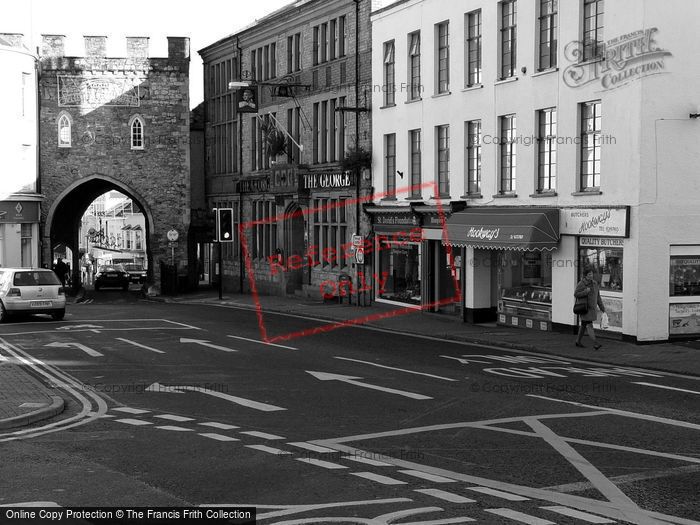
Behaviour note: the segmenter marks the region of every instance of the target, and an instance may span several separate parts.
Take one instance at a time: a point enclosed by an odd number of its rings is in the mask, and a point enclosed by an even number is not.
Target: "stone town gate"
[[[86,57],[65,57],[63,35],[43,35],[40,59],[40,170],[41,192],[45,198],[42,207],[42,261],[50,265],[54,246],[64,243],[73,251],[73,282],[79,281],[79,229],[82,216],[93,199],[109,190],[117,190],[134,199],[146,217],[146,244],[150,278],[156,284],[160,284],[160,263],[170,263],[171,253],[166,234],[174,228],[180,235],[175,250],[175,259],[183,274],[187,266],[187,235],[190,219],[189,112],[189,38],[168,37],[168,58],[149,58],[147,37],[128,37],[126,58],[106,58],[106,37],[85,37]]]

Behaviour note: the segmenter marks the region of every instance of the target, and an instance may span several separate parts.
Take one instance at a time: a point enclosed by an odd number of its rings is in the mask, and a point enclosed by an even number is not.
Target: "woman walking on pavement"
[[[600,295],[598,283],[595,281],[593,271],[591,267],[584,267],[584,278],[578,284],[574,294],[578,302],[587,304],[587,312],[579,314],[580,320],[580,324],[577,338],[575,344],[578,347],[585,347],[581,342],[584,334],[587,330],[590,337],[596,350],[600,349],[602,345],[598,343],[595,334],[593,324],[597,317],[596,308],[597,305],[604,314],[605,308]]]

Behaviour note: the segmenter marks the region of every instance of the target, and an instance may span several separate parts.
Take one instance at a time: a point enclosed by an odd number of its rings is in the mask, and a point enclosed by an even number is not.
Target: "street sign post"
[[[178,230],[172,229],[167,232],[166,236],[169,241],[168,245],[171,249],[171,261],[170,259],[171,266],[175,266],[174,255],[174,249],[177,244],[176,240],[177,241],[179,237]]]

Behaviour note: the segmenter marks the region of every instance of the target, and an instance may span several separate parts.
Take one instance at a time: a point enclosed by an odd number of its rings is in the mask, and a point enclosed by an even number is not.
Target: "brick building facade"
[[[368,153],[371,149],[369,107],[371,100],[369,0],[310,1],[292,3],[250,26],[201,50],[205,70],[206,132],[207,149],[206,168],[207,199],[210,207],[234,208],[235,223],[245,225],[244,238],[257,292],[321,297],[324,281],[336,282],[341,274],[354,274],[353,260],[341,255],[356,231],[366,236],[370,228],[355,201],[371,192],[369,169],[349,168],[340,163],[357,144]],[[224,284],[227,289],[248,290],[250,280],[241,243],[236,232],[234,242],[223,245]],[[336,252],[337,257],[308,256],[313,250],[320,254]],[[254,108],[247,104],[251,94],[255,97]],[[231,81],[238,82],[238,87],[228,88]],[[216,260],[215,245],[210,250]]]
[[[123,58],[106,58],[106,36],[85,36],[85,57],[64,57],[64,37],[60,35],[43,35],[40,57],[41,73],[39,82],[40,172],[44,202],[42,206],[42,251],[44,263],[50,263],[54,246],[64,244],[72,249],[73,282],[78,282],[78,234],[80,218],[94,198],[110,190],[118,190],[134,200],[145,216],[149,277],[157,286],[160,282],[161,263],[170,263],[172,251],[165,234],[173,228],[181,234],[173,254],[180,274],[188,272],[187,233],[190,221],[189,108],[189,38],[168,37],[168,58],[149,58],[147,37],[127,37],[127,56]]]

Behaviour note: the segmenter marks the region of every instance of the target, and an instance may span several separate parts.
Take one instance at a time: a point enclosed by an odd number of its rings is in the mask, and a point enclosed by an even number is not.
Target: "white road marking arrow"
[[[237,352],[238,350],[216,345],[205,340],[201,340],[184,338],[180,338],[180,343],[193,343],[215,349],[220,350],[227,352]]]
[[[285,408],[250,400],[201,387],[189,386],[170,386],[154,383],[147,388],[146,391],[157,392],[183,393],[187,391],[197,392],[220,398],[236,404],[257,410],[267,412],[286,410]]]
[[[84,345],[79,343],[70,342],[66,343],[54,342],[43,346],[57,348],[65,348],[74,347],[81,350],[87,354],[92,357],[102,357],[103,354]]]
[[[362,378],[337,374],[312,371],[306,371],[310,374],[321,381],[326,381],[335,380],[362,387],[381,391],[418,400],[424,400],[431,399],[433,398],[423,395],[414,393],[365,383],[357,381],[357,380]]]

